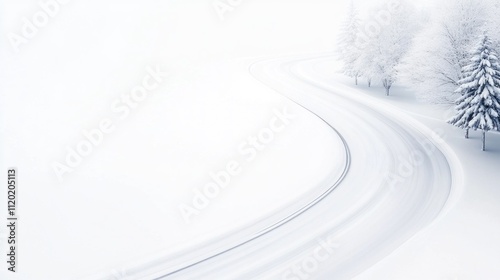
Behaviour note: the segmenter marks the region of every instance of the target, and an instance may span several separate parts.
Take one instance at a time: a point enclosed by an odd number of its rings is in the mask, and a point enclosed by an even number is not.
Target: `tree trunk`
[[[467,128],[465,132],[465,138],[468,139],[469,139],[469,128]]]
[[[390,95],[390,91],[392,84],[392,82],[391,81],[387,79],[383,79],[383,85],[386,91],[386,96],[389,96]]]
[[[482,140],[482,151],[486,151],[486,131],[483,131]]]

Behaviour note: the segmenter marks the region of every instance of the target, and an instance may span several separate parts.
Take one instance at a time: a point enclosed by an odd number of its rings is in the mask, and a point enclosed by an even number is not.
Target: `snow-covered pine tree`
[[[347,17],[341,28],[339,37],[338,52],[340,59],[343,63],[342,71],[346,76],[354,78],[357,86],[358,84],[358,79],[361,75],[361,71],[359,70],[357,61],[360,55],[360,50],[356,46],[360,30],[361,23],[359,17],[358,12],[352,0],[351,0]]]
[[[498,56],[493,47],[492,41],[485,34],[478,45],[472,53],[472,57],[470,63],[463,68],[464,78],[459,81],[460,85],[456,92],[462,95],[457,101],[457,115],[448,121],[451,124],[466,130],[466,137],[467,139],[469,129],[482,130],[483,134],[482,143],[483,152],[486,148],[486,132],[500,129],[500,65]]]

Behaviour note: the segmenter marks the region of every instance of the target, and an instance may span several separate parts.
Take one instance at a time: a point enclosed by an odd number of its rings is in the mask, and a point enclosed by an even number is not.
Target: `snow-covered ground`
[[[316,1],[316,5],[293,3],[286,5],[287,16],[274,17],[284,6],[279,2],[244,3],[221,20],[210,1],[156,1],[128,2],[111,0],[82,2],[72,1],[60,6],[43,28],[38,28],[16,53],[7,36],[1,36],[0,101],[0,162],[3,170],[17,166],[19,174],[19,271],[14,274],[1,267],[0,279],[75,279],[95,275],[120,275],[121,268],[129,268],[155,257],[194,248],[208,240],[258,223],[272,224],[275,219],[269,215],[275,213],[281,218],[288,206],[314,188],[343,165],[344,150],[338,137],[327,125],[300,107],[255,81],[248,73],[248,63],[239,57],[306,50],[315,41],[314,48],[327,48],[332,45],[332,38],[321,37],[323,30],[311,31],[295,20],[296,14],[324,15],[311,22],[331,26],[338,19],[329,18],[339,4]],[[187,224],[179,207],[192,205],[196,189],[200,190],[212,181],[210,173],[218,173],[235,161],[241,165],[241,173],[231,178],[231,183]],[[64,174],[62,183],[52,168],[55,161],[65,165],[69,147],[74,150],[85,138],[81,130],[94,131],[102,121],[110,119],[115,128],[70,172]],[[9,2],[1,1],[1,26],[3,34],[22,34],[25,16],[28,20],[44,9],[37,3],[26,1]],[[157,68],[163,73],[158,88],[149,92],[143,101],[135,102],[128,115],[112,110],[126,107],[121,95],[127,95]],[[295,117],[281,131],[274,130],[274,140],[260,146],[256,157],[249,160],[252,144],[248,138],[267,132],[277,112],[286,111]],[[6,252],[6,227],[0,229],[0,252]],[[6,200],[2,191],[0,207],[6,210]],[[264,15],[251,25],[256,13]]]
[[[353,88],[353,94],[366,95],[396,107],[394,110],[402,110],[432,130],[443,132],[443,138],[456,155],[462,166],[464,180],[463,187],[453,205],[441,218],[425,231],[416,236],[385,259],[359,277],[359,279],[495,279],[500,272],[496,264],[500,260],[498,235],[500,231],[500,222],[498,215],[500,206],[496,202],[500,197],[498,170],[500,166],[500,134],[489,132],[487,142],[488,150],[485,154],[481,150],[480,132],[472,133],[471,139],[465,140],[462,131],[444,123],[454,112],[444,105],[430,105],[418,102],[411,91],[397,86],[390,97],[386,97],[384,91],[379,87],[368,88],[362,80],[359,87],[353,86],[353,81],[338,75],[332,75],[330,69],[336,65],[333,58],[318,60],[315,66],[317,78],[334,87],[339,82]]]
[[[21,108],[26,112],[23,118],[10,118],[4,127],[3,148],[3,163],[18,168],[20,176],[20,198],[19,211],[21,227],[19,257],[23,267],[18,274],[19,279],[65,279],[84,276],[96,272],[121,268],[151,255],[171,253],[196,245],[213,237],[250,225],[300,198],[342,164],[343,147],[335,134],[326,129],[326,125],[304,110],[255,82],[247,73],[247,66],[238,72],[238,62],[233,65],[216,65],[211,69],[200,69],[197,75],[207,75],[168,91],[161,88],[147,99],[125,120],[116,119],[109,107],[109,98],[104,98],[98,93],[89,92],[82,102],[67,103],[63,106],[56,106],[53,100],[64,100],[65,92],[35,91],[3,96],[3,101],[11,105],[3,109],[4,116],[13,115]],[[109,116],[116,124],[116,130],[107,136],[97,148],[59,182],[51,166],[54,161],[63,162],[66,155],[66,146],[73,148],[83,139],[80,129],[94,129],[98,120]],[[180,204],[192,206],[196,188],[203,191],[203,187],[213,181],[209,174],[224,171],[228,163],[234,161],[240,164],[241,173],[231,178],[230,184],[196,215],[189,216],[190,224],[185,221],[179,208]],[[268,127],[276,112],[294,115],[288,124],[276,123],[284,129],[275,133],[274,139],[257,152],[255,159],[249,160],[249,154],[239,152],[240,146],[246,142],[245,149],[255,149],[246,141]],[[207,87],[216,77],[230,82],[218,89],[219,82]],[[61,266],[55,272],[49,264],[57,262]]]
[[[464,159],[472,157],[470,151],[458,145],[462,140],[462,134],[444,123],[448,113],[438,107],[417,104],[409,92],[397,87],[393,97],[385,97],[382,90],[350,86],[349,81],[332,74],[335,63],[330,56],[305,57],[265,60],[253,65],[250,72],[260,81],[313,111],[338,130],[348,144],[352,159],[349,173],[339,186],[324,200],[293,221],[259,239],[233,247],[230,241],[224,244],[233,250],[228,252],[223,245],[219,249],[224,254],[207,258],[194,258],[179,267],[164,265],[156,276],[170,275],[164,279],[195,279],[204,276],[213,279],[317,279],[349,279],[355,276],[360,279],[475,279],[476,275],[484,279],[493,279],[497,272],[495,263],[499,258],[496,250],[499,246],[496,236],[498,224],[494,219],[494,209],[484,217],[488,222],[472,218],[482,207],[490,207],[485,200],[476,198],[474,204],[463,198],[470,192],[479,197],[486,195],[494,200],[495,173],[481,180],[470,181],[480,164],[499,166],[495,160],[497,135],[491,135],[491,162],[477,163],[475,168],[462,164]],[[488,247],[460,246],[459,240],[480,240]],[[429,156],[429,161],[419,162],[416,155]],[[388,175],[402,176],[395,184]],[[326,259],[313,253],[324,249]],[[476,185],[487,186],[489,190],[473,189]],[[478,258],[489,260],[478,265],[474,264]],[[471,221],[471,228],[468,232],[462,228]],[[371,111],[364,104],[372,107],[377,113]],[[397,147],[401,139],[405,145]],[[407,132],[412,136],[405,140]],[[475,152],[482,154],[478,147]]]
[[[481,152],[479,132],[466,141],[462,132],[443,122],[452,114],[446,107],[419,103],[410,90],[396,86],[388,98],[380,87],[352,86],[352,81],[336,74],[337,64],[330,54],[316,54],[334,47],[333,33],[347,1],[292,1],[285,5],[279,1],[244,1],[220,19],[210,1],[144,1],[140,7],[132,2],[95,0],[83,2],[70,1],[16,53],[5,36],[0,39],[3,65],[0,69],[0,170],[17,167],[19,176],[18,272],[14,274],[0,267],[0,279],[150,279],[167,275],[167,279],[349,279],[356,276],[360,279],[496,279],[499,274],[500,242],[499,196],[500,134],[488,133],[488,152]],[[30,17],[42,8],[25,1],[2,3],[1,26],[5,34],[22,30],[22,16]],[[67,165],[78,146],[90,141],[83,135],[95,133],[97,129],[106,130],[88,154],[71,167],[71,172],[54,172],[55,163]],[[127,101],[137,86],[151,85],[143,97]],[[0,227],[0,252],[7,252],[6,227]],[[0,209],[6,209],[6,200],[1,192]],[[315,54],[287,56],[281,54],[306,52]]]

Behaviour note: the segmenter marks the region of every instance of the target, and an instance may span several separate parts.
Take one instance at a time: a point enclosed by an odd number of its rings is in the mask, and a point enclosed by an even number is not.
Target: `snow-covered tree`
[[[463,67],[464,78],[459,81],[460,86],[456,92],[462,95],[457,101],[457,113],[455,117],[449,120],[449,123],[466,130],[466,137],[467,139],[469,129],[482,130],[483,134],[483,144],[482,149],[485,150],[485,142],[486,132],[492,130],[499,130],[500,126],[500,65],[498,55],[492,46],[492,42],[486,34],[480,42],[473,53],[469,64]]]
[[[500,3],[496,0],[484,0],[487,2],[482,5],[486,6],[488,12],[485,16],[486,20],[485,21],[485,29],[490,31],[489,35],[493,42],[494,49],[498,52],[500,49],[500,32],[491,32],[494,31],[499,30],[500,26],[500,16],[499,18],[500,10]]]
[[[382,19],[377,22],[372,22],[372,24],[379,23],[379,27],[367,43],[357,63],[359,68],[363,69],[362,74],[370,80],[376,79],[381,81],[388,96],[393,85],[397,81],[399,74],[399,67],[401,62],[406,55],[412,44],[412,41],[418,29],[418,21],[415,20],[416,14],[416,8],[408,1],[400,1],[397,10],[390,12],[386,11],[386,15]],[[379,6],[374,10],[384,11],[384,6]]]
[[[420,99],[434,103],[453,103],[456,99],[455,90],[459,84],[459,80],[463,77],[462,69],[468,62],[470,58],[470,50],[474,45],[474,37],[481,33],[481,29],[489,15],[488,11],[492,2],[472,0],[444,0],[436,2],[437,7],[432,12],[428,23],[421,33],[415,38],[413,46],[404,62],[402,78],[411,85]]]
[[[356,86],[358,83],[358,79],[361,75],[361,71],[356,67],[358,66],[357,61],[360,55],[360,50],[355,47],[358,36],[360,33],[360,23],[359,14],[352,0],[351,0],[349,7],[348,15],[345,21],[341,27],[340,33],[338,41],[338,54],[343,64],[342,71],[344,74],[355,79]]]

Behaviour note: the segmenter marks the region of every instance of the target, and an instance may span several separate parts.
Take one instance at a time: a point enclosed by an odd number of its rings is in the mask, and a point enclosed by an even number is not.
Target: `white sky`
[[[63,59],[67,54],[71,56],[76,55],[82,58],[82,63],[102,64],[106,61],[126,65],[130,65],[123,57],[141,61],[161,61],[169,65],[186,65],[220,58],[268,55],[279,55],[289,53],[332,51],[335,47],[339,23],[343,20],[349,0],[244,0],[232,11],[225,14],[225,20],[221,21],[213,6],[214,0],[171,0],[165,1],[155,0],[133,1],[111,0],[89,0],[85,1],[69,1],[46,26],[40,29],[34,38],[21,47],[23,53],[18,58],[45,60],[49,63]],[[4,35],[0,42],[7,50],[6,56],[13,53],[6,36],[11,32],[19,34],[23,25],[22,17],[31,18],[40,8],[37,1],[2,1],[3,8],[0,12],[0,27]],[[371,0],[356,0],[358,5],[373,4]],[[429,5],[431,0],[415,2],[421,6]]]

